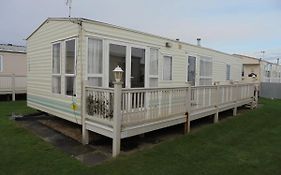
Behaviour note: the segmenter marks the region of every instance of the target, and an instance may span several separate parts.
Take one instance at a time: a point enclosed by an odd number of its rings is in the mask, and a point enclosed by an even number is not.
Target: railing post
[[[259,90],[259,86],[257,83],[255,86],[255,97],[256,109],[258,106],[258,96]]]
[[[238,85],[239,84],[235,83],[234,88],[234,94],[235,102],[234,100],[235,105],[233,111],[233,116],[237,116],[237,108],[238,94]]]
[[[186,110],[187,112],[185,113],[186,117],[186,121],[184,131],[185,135],[186,134],[190,132],[190,125],[191,117],[190,119],[191,109],[191,86],[192,85],[188,84],[187,92],[186,103],[187,107],[186,105]]]
[[[121,139],[121,118],[122,120],[121,111],[121,104],[122,86],[122,82],[115,82],[114,85],[114,96],[113,121],[113,144],[112,151],[113,157],[115,157],[120,153]]]
[[[219,120],[219,107],[220,103],[219,105],[220,101],[220,96],[219,91],[220,87],[218,84],[216,87],[216,112],[214,116],[214,123],[217,123]]]
[[[11,85],[12,89],[12,100],[15,101],[16,92],[15,85],[15,74],[12,74],[12,78],[11,76],[12,80],[12,83],[11,81],[12,85],[12,87]]]
[[[81,101],[82,105],[81,109],[82,117],[82,144],[85,145],[89,143],[89,132],[86,127],[86,115],[87,117],[86,111],[87,113],[86,108],[86,104],[87,106],[86,100],[87,102],[86,95],[86,82],[84,81],[82,81],[82,92],[81,90],[82,94],[81,93],[82,98]]]

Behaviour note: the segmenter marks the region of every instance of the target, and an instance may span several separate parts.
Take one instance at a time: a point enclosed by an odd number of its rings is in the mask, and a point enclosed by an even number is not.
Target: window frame
[[[52,53],[51,68],[52,66],[51,75],[52,73],[51,80],[52,80],[51,85],[51,90],[52,94],[61,95],[62,95],[62,91],[63,93],[62,88],[62,52],[63,54],[62,49],[63,49],[62,45],[62,42],[58,41],[57,42],[53,42],[52,44],[52,48],[51,53]],[[59,70],[60,68],[59,73],[54,73],[53,67],[54,63],[54,51],[53,53],[54,49],[54,45],[57,45],[55,44],[59,44],[60,47],[59,52],[59,59],[60,63]],[[60,79],[60,93],[57,93],[53,92],[53,77],[59,77]]]
[[[70,97],[75,96],[77,95],[76,88],[76,83],[77,67],[77,38],[68,38],[63,41],[64,45],[64,61],[63,59],[64,65],[64,69],[62,75],[62,79],[64,80],[60,80],[64,82],[64,87],[63,91],[65,96]],[[66,73],[66,50],[67,52],[66,46],[66,42],[70,41],[73,40],[74,40],[75,45],[74,52],[74,73],[72,74]],[[72,77],[74,78],[73,89],[73,95],[67,95],[66,91],[67,89],[66,82],[66,78],[68,77]]]
[[[163,57],[162,70],[162,80],[165,81],[173,81],[173,56],[168,54],[167,54],[163,55],[162,59]],[[170,57],[171,59],[171,79],[168,80],[164,79],[164,58],[166,57]]]

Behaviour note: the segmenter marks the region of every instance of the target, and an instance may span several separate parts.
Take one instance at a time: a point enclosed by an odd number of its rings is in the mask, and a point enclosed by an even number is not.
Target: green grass
[[[71,157],[61,152],[49,144],[38,138],[28,131],[17,126],[15,122],[8,119],[8,115],[13,111],[19,113],[29,113],[33,111],[26,107],[24,102],[0,102],[0,174],[103,174],[212,174],[216,175],[220,174],[224,175],[241,174],[268,175],[281,174],[281,100],[274,101],[262,99],[263,107],[243,114],[218,124],[204,126],[197,131],[185,136],[179,137],[171,141],[167,141],[156,146],[130,155],[124,155],[95,167],[88,167]]]

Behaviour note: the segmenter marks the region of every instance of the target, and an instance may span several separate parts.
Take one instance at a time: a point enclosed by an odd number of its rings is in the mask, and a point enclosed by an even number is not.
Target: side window
[[[71,96],[75,95],[75,77],[76,69],[75,71],[76,63],[76,43],[75,39],[71,39],[73,40],[69,40],[65,41],[65,94],[69,96]]]
[[[163,59],[163,80],[172,80],[172,57],[170,56],[164,56]]]
[[[57,43],[52,45],[52,92],[57,94],[61,94],[61,44],[59,43]]]
[[[226,66],[226,80],[230,80],[231,68],[231,67],[228,63]]]
[[[88,42],[88,69],[87,67],[88,73],[88,80],[90,84],[90,85],[95,86],[101,87],[102,86],[103,78],[103,44],[102,40],[96,39],[90,39],[89,37]]]
[[[149,87],[157,87],[158,85],[158,58],[159,54],[158,49],[152,48],[150,50],[150,57],[149,74]]]
[[[3,62],[4,64],[3,58],[2,54],[1,56],[0,54],[0,72],[3,72],[3,67],[4,69]]]

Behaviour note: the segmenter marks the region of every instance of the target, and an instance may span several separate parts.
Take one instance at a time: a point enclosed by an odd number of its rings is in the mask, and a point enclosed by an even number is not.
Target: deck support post
[[[114,101],[113,118],[113,140],[112,153],[113,157],[115,157],[120,154],[121,140],[121,103],[122,83],[123,82],[114,82]]]
[[[82,111],[82,123],[81,121],[82,125],[82,144],[85,145],[89,143],[89,132],[86,127],[86,103],[87,105],[86,100],[86,82],[84,81],[82,81],[82,88],[83,88],[81,92],[82,92],[82,97],[81,95],[82,99],[81,100],[82,104],[81,109],[82,109],[81,113]]]
[[[188,111],[185,115],[186,115],[186,121],[184,127],[184,134],[186,134],[190,133],[190,119]]]
[[[214,116],[214,123],[218,123],[219,119],[219,109],[220,97],[219,90],[220,88],[219,83],[216,87],[216,95],[217,93],[216,98],[216,103],[215,108],[216,106],[216,112]]]
[[[15,101],[16,96],[15,98],[16,94],[15,85],[15,74],[12,74],[12,78],[11,76],[12,80],[12,83],[11,81],[12,85],[11,88],[12,86],[12,101]]]
[[[191,86],[189,83],[187,89],[186,105],[186,110],[187,112],[185,113],[186,117],[186,121],[184,127],[184,134],[186,134],[190,133],[190,125],[191,119],[190,121],[191,105]]]
[[[219,114],[218,109],[214,116],[214,123],[218,123],[219,119]]]
[[[233,116],[237,116],[237,108],[238,94],[238,84],[235,84],[234,89],[234,95],[233,93],[235,100],[235,105],[233,109]]]
[[[255,106],[257,109],[258,105],[258,97],[259,91],[259,87],[256,83],[255,88],[255,94],[254,99],[255,97],[255,102],[256,106]]]

